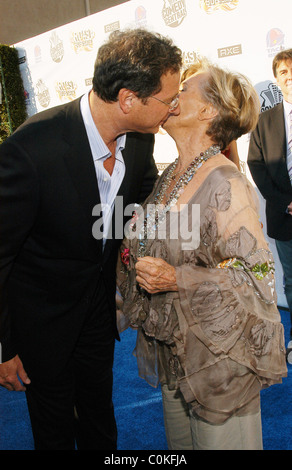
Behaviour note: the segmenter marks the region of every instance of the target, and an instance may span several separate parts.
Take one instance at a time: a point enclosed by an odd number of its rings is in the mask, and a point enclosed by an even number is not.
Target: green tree
[[[17,50],[12,47],[4,45],[0,45],[0,76],[1,90],[0,117],[0,144],[18,127],[22,124],[27,117],[25,101],[24,89],[19,67]]]

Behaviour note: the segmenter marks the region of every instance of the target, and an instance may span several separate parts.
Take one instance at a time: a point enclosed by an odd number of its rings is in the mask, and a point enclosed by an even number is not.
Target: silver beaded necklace
[[[139,240],[139,247],[138,254],[140,258],[146,255],[147,247],[147,239],[154,239],[154,234],[157,229],[158,225],[164,221],[166,214],[177,202],[186,187],[201,166],[211,157],[221,152],[219,145],[213,145],[204,152],[201,152],[199,156],[195,157],[186,170],[180,177],[169,195],[168,199],[165,204],[162,204],[166,192],[174,178],[174,172],[177,166],[179,158],[176,159],[172,165],[170,165],[161,185],[159,190],[156,195],[153,202],[149,206],[149,211],[147,205],[145,218],[138,236]]]

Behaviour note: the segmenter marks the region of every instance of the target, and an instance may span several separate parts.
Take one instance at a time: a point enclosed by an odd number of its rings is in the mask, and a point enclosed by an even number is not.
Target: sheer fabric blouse
[[[176,237],[171,236],[171,212],[167,213],[165,231],[165,236],[148,240],[146,255],[161,258],[176,268],[178,292],[167,292],[151,295],[141,292],[135,280],[135,265],[139,252],[139,241],[136,236],[131,240],[125,238],[121,248],[121,257],[118,264],[118,284],[123,300],[123,321],[137,329],[137,342],[135,351],[140,376],[153,386],[167,383],[170,389],[180,388],[186,401],[197,415],[211,423],[220,424],[234,414],[241,415],[257,411],[259,404],[259,393],[262,388],[281,382],[281,378],[286,376],[286,366],[283,328],[277,306],[272,256],[264,237],[257,210],[255,192],[245,177],[232,164],[210,167],[208,175],[187,204],[189,225],[195,204],[199,208],[199,241],[187,244],[179,231]],[[144,205],[145,211],[157,192],[166,173],[164,173]],[[194,226],[198,221],[194,220],[190,223]]]

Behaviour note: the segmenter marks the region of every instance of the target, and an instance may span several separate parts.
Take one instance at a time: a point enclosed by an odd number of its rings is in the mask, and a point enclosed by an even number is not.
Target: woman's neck
[[[184,135],[178,136],[175,139],[178,151],[179,157],[178,168],[187,168],[189,164],[193,161],[195,157],[199,156],[201,152],[203,152],[209,148],[210,146],[215,144],[210,137],[205,134],[203,135],[199,135],[194,133],[192,134],[188,133],[188,136]]]

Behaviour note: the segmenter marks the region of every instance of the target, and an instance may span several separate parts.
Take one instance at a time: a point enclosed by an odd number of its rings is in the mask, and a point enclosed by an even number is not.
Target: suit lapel
[[[277,143],[278,141],[278,145],[281,145],[280,152],[281,150],[282,155],[286,162],[286,134],[285,129],[284,110],[283,103],[280,104],[274,108],[273,124],[274,130],[272,134],[274,140],[274,137]]]
[[[125,148],[122,152],[123,157],[126,169],[124,178],[122,182],[117,195],[119,196],[123,196],[124,200],[124,207],[127,203],[129,190],[128,189],[129,181],[133,175],[133,171],[135,164],[135,160],[133,157],[135,154],[137,142],[136,139],[131,139],[127,136],[127,144]]]
[[[287,190],[291,190],[291,184],[287,168],[287,163],[286,134],[285,130],[284,109],[283,102],[274,108],[271,116],[272,120],[271,125],[272,129],[271,136],[271,140],[270,144],[273,146],[276,145],[275,154],[277,151],[280,158],[278,162],[279,165],[277,173],[277,178],[282,187]]]
[[[100,197],[94,164],[90,147],[80,110],[80,99],[68,105],[67,111],[67,117],[65,133],[65,138],[70,146],[69,150],[64,156],[64,160],[75,187],[78,193],[88,220],[93,226],[94,220],[92,215],[92,211],[95,205],[100,203]]]

